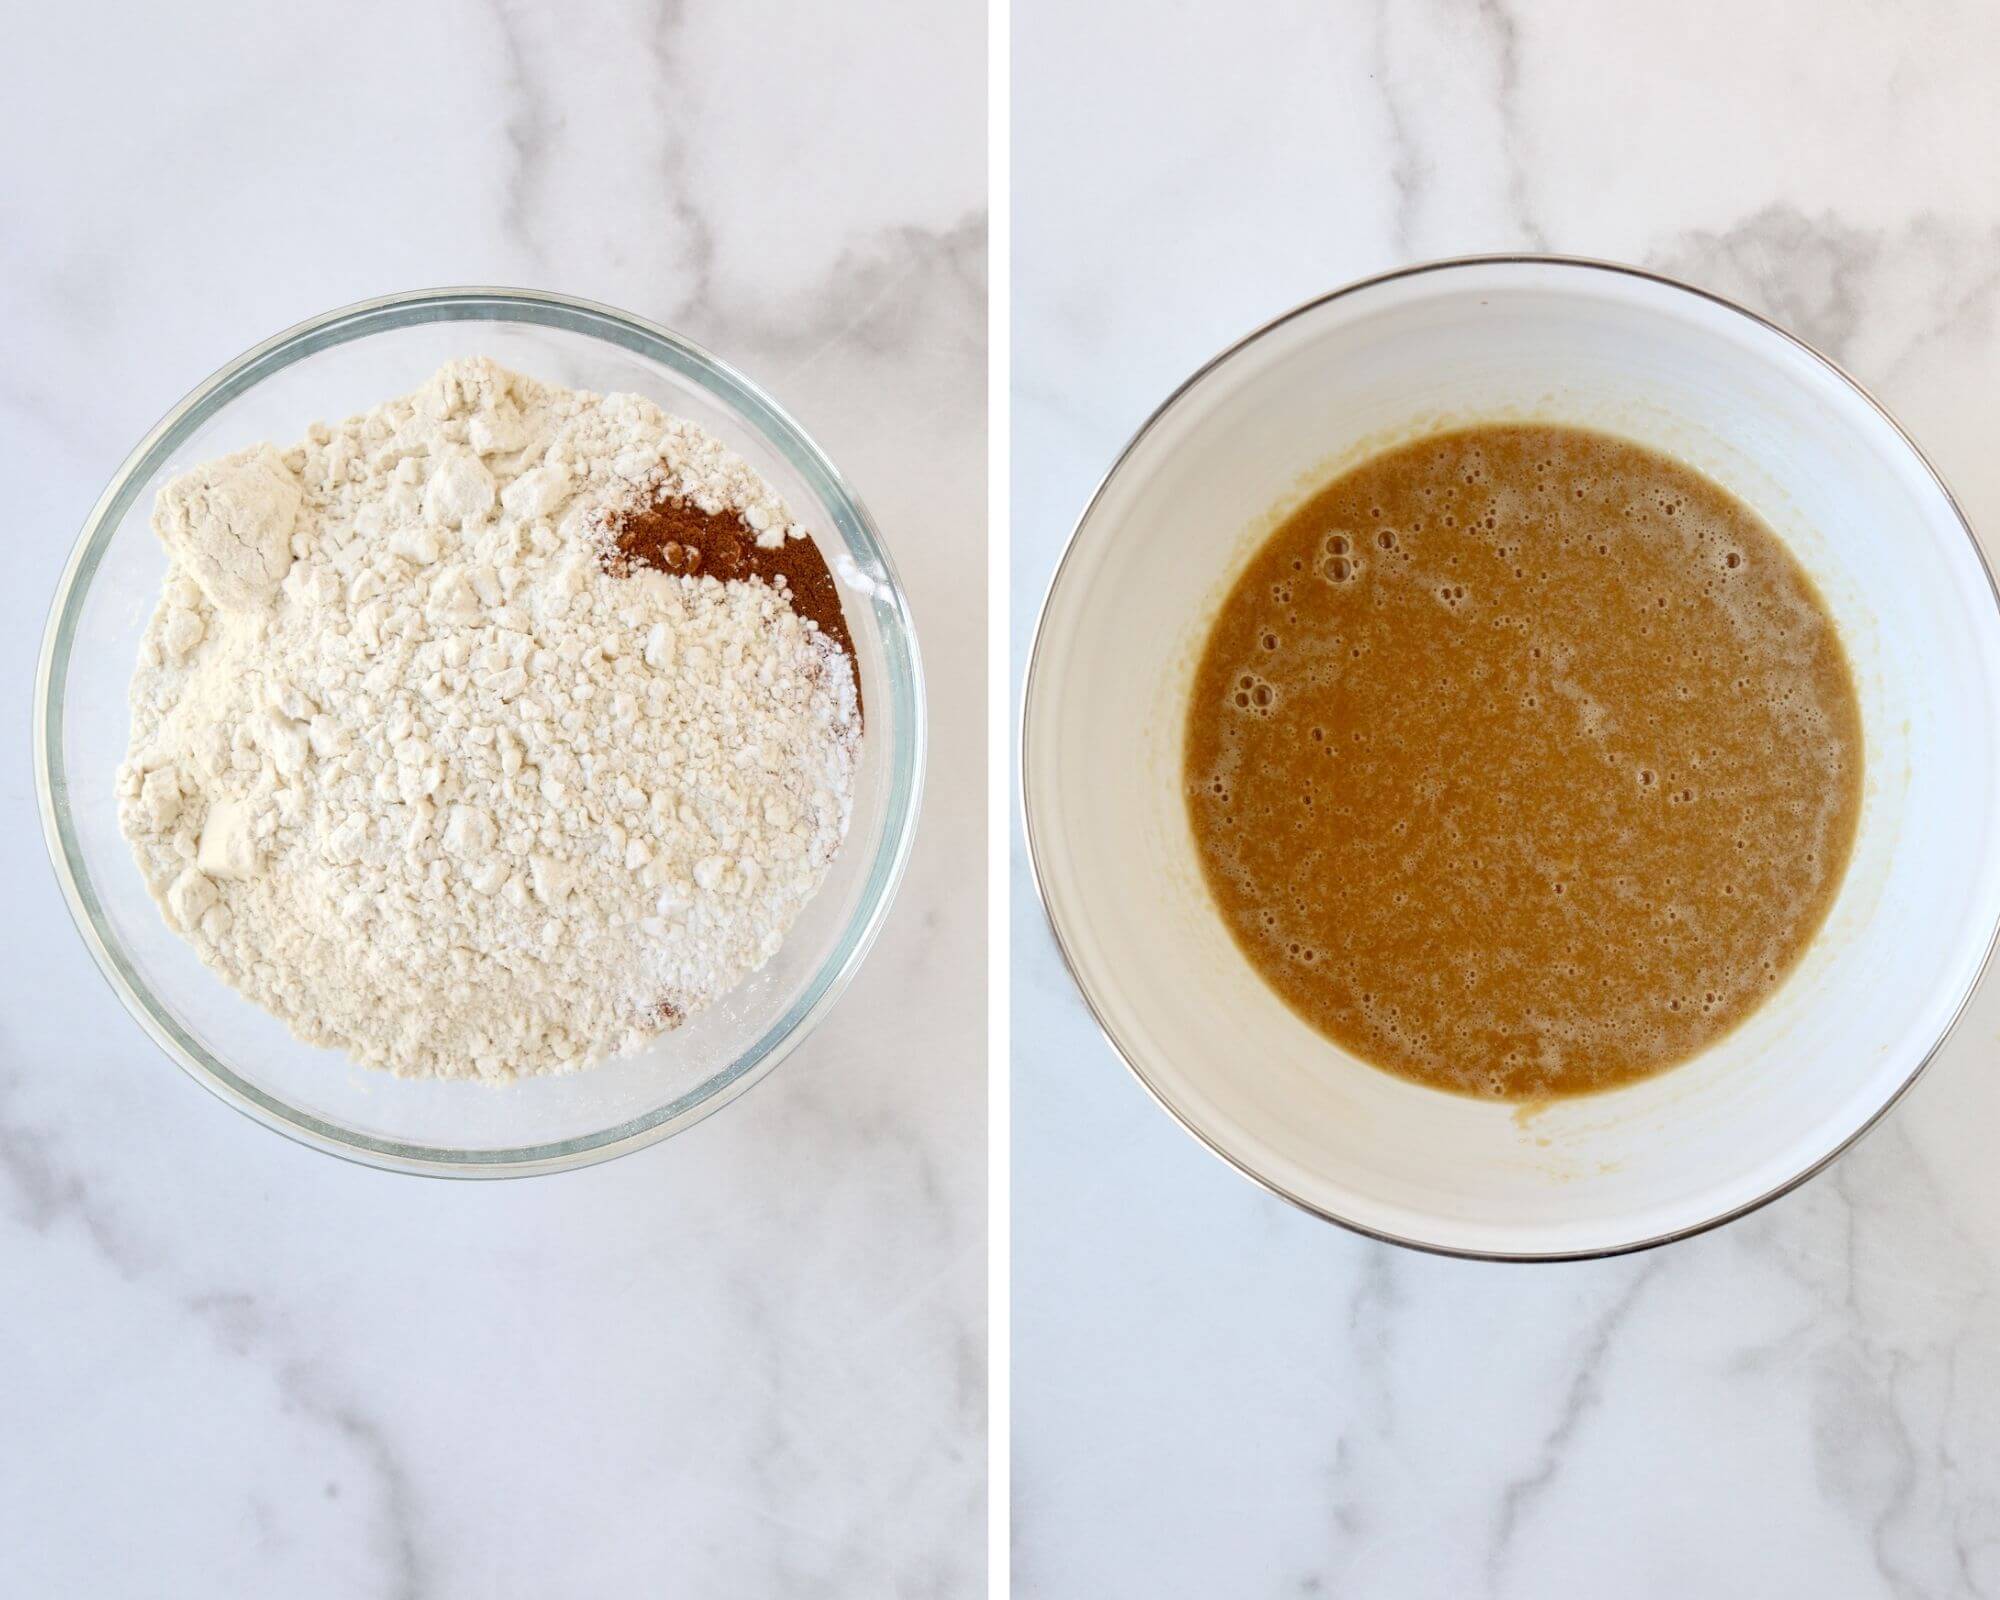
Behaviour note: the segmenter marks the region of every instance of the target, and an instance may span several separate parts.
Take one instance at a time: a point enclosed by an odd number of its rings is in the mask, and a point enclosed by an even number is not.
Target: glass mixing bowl
[[[742,1093],[792,1051],[835,1003],[878,933],[912,848],[924,766],[925,712],[917,640],[893,565],[866,510],[824,454],[770,397],[729,367],[671,332],[615,310],[552,294],[500,288],[399,293],[328,313],[280,334],[229,363],[174,408],[132,451],[91,513],[61,580],[40,657],[35,744],[38,786],[50,856],[82,936],[121,1001],[163,1050],[215,1094],[264,1124],[319,1149],[385,1168],[443,1175],[500,1177],[564,1169],[626,1153],[683,1129]],[[867,714],[849,834],[820,890],[771,961],[713,1006],[641,1053],[567,1076],[526,1078],[497,1089],[471,1081],[400,1080],[294,1039],[284,1025],[224,984],[161,919],[118,827],[113,778],[129,740],[128,688],[142,631],[157,601],[168,559],[148,523],[157,489],[188,466],[262,440],[288,444],[316,420],[341,418],[416,387],[447,359],[484,354],[542,380],[590,390],[635,392],[713,432],[772,482],[831,559],[844,552],[873,590],[844,590]]]

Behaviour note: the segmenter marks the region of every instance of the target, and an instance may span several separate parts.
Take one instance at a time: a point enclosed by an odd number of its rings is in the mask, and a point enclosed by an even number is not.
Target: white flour
[[[153,522],[174,558],[134,676],[132,746],[118,776],[121,824],[164,916],[217,972],[312,1041],[402,1074],[489,1077],[571,1069],[640,1044],[716,998],[771,956],[825,872],[847,828],[860,719],[849,658],[765,584],[602,570],[605,515],[663,489],[711,511],[737,511],[764,543],[803,534],[766,484],[710,436],[637,397],[552,389],[480,359],[449,364],[420,390],[281,450],[265,444],[193,469],[162,490]]]

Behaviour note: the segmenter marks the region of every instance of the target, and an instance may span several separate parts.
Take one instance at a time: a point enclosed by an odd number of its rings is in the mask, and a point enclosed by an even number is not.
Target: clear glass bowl
[[[322,1150],[385,1168],[442,1175],[503,1176],[559,1170],[621,1155],[685,1128],[743,1092],[801,1042],[849,982],[880,928],[912,848],[924,763],[924,697],[915,631],[891,562],[868,513],[824,454],[770,397],[732,369],[669,331],[608,308],[549,294],[503,288],[402,293],[330,312],[280,334],[229,363],[174,408],[132,451],[91,513],[59,586],[39,663],[35,744],[38,786],[51,858],[82,936],[122,1002],[163,1050],[215,1094],[266,1125]],[[867,712],[850,832],[826,879],[776,957],[718,1003],[642,1053],[568,1076],[525,1079],[498,1089],[467,1081],[399,1080],[295,1040],[283,1025],[223,983],[161,919],[118,827],[113,779],[129,738],[128,690],[140,636],[157,600],[167,558],[148,521],[160,484],[189,465],[264,439],[287,444],[315,420],[342,418],[415,387],[448,358],[482,354],[543,380],[598,391],[633,391],[708,429],[744,456],[776,487],[830,556],[842,551],[875,586],[872,594],[843,591]]]

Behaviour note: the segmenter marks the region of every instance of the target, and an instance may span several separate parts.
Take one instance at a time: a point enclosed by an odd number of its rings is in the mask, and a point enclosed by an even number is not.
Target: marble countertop
[[[964,863],[984,859],[985,154],[983,17],[902,0],[788,12],[784,29],[721,0],[541,8],[481,0],[309,10],[208,0],[169,9],[87,1],[16,14],[0,79],[0,131],[11,156],[0,248],[0,471],[15,493],[0,604],[0,681],[11,744],[0,769],[0,877],[9,885],[0,984],[0,1506],[10,1594],[95,1596],[976,1595],[985,1573],[984,902]],[[922,833],[893,917],[854,987],[810,1043],[739,1104],[666,1144],[586,1172],[509,1184],[445,1184],[354,1168],[279,1139],[215,1101],[160,1055],[119,1008],[72,930],[44,855],[27,744],[33,668],[50,595],[84,515],[127,449],[191,385],[256,340],[322,309],[393,289],[460,282],[529,284],[600,299],[671,324],[736,363],[779,395],[862,490],[895,551],[923,632],[935,742]]]
[[[1296,1213],[1227,1170],[1161,1115],[1102,1043],[1061,967],[1027,880],[1017,835],[1014,880],[1014,1572],[1021,1596],[1438,1596],[1988,1596],[2000,1594],[2000,980],[1990,978],[1945,1052],[1888,1121],[1818,1180],[1743,1223],[1642,1257],[1538,1269],[1455,1263],[1376,1246]],[[1738,298],[1794,327],[1874,387],[1927,448],[2000,554],[2000,100],[2000,12],[1976,5],[1682,3],[1608,6],[1565,0],[1185,7],[1165,29],[1148,5],[1015,0],[1013,624],[1017,662],[1067,528],[1119,446],[1187,371],[1273,314],[1349,279],[1421,258],[1536,248],[1639,261]]]

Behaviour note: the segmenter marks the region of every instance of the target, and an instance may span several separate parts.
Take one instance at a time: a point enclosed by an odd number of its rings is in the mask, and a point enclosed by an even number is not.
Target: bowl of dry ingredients
[[[265,1124],[321,1149],[388,1168],[455,1175],[515,1175],[586,1164],[663,1138],[728,1102],[778,1063],[830,1009],[879,931],[912,844],[923,770],[924,708],[916,637],[891,561],[867,512],[816,444],[756,385],[672,333],[611,309],[540,292],[478,289],[401,294],[328,313],[253,348],[196,389],[136,447],[93,511],[59,587],[41,658],[35,755],[50,853],[81,933],[118,996],[160,1047],[215,1093]]]

